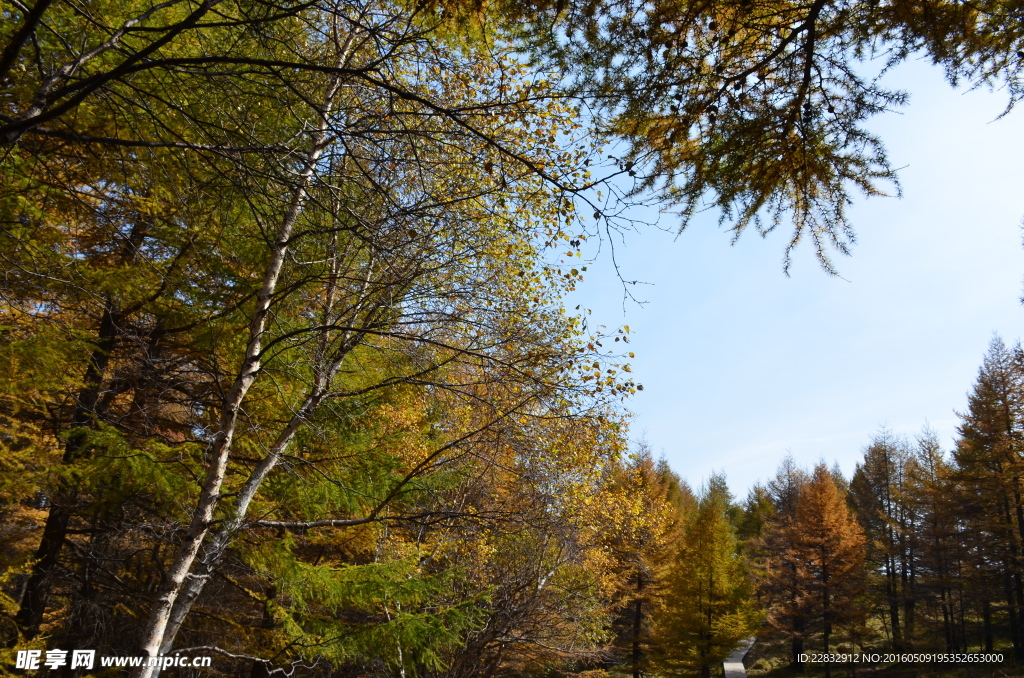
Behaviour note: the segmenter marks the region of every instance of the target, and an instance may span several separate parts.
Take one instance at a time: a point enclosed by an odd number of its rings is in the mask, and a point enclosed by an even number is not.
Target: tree
[[[969,567],[971,549],[961,514],[963,508],[958,500],[960,492],[955,483],[953,465],[945,458],[934,431],[926,428],[917,440],[915,472],[917,488],[916,500],[922,519],[919,539],[921,586],[939,606],[942,619],[935,618],[930,629],[925,631],[924,638],[933,640],[942,637],[945,651],[958,651],[967,649],[967,640],[964,625],[966,606],[970,603],[964,593],[968,572],[976,568]]]
[[[756,551],[756,543],[761,537],[766,524],[776,512],[767,488],[759,483],[751,487],[742,507],[742,513],[739,518],[737,526],[737,536],[740,541],[741,549],[746,549],[753,546]]]
[[[664,574],[672,558],[684,519],[694,507],[695,499],[689,486],[674,473],[664,460],[655,461],[648,446],[642,442],[624,463],[611,468],[611,484],[624,510],[616,512],[615,527],[606,534],[605,546],[612,554],[618,585],[614,595],[615,616],[613,622],[615,660],[627,664],[635,677],[641,676],[650,665],[653,623],[658,613],[657,602],[666,585]]]
[[[834,633],[845,626],[854,630],[864,622],[861,601],[864,585],[865,546],[863,533],[838,490],[828,468],[823,463],[816,466],[812,476],[799,484],[791,514],[783,512],[771,522],[764,541],[765,564],[763,589],[769,605],[768,620],[772,626],[793,639],[793,665],[802,670],[801,654],[804,650],[804,642],[820,630],[823,652],[830,652]],[[780,469],[780,477],[798,477],[791,464]],[[789,486],[790,482],[780,482],[776,485]]]
[[[653,639],[658,650],[656,665],[660,671],[672,675],[682,672],[696,671],[706,678],[710,676],[712,664],[721,662],[742,640],[755,632],[761,622],[753,597],[753,587],[745,561],[738,553],[738,540],[728,515],[731,499],[723,476],[714,475],[698,495],[695,508],[687,514],[678,543],[674,545],[672,558],[667,562],[664,585]]]
[[[1009,350],[998,336],[992,340],[972,391],[968,397],[968,411],[961,415],[960,435],[952,455],[956,465],[955,477],[961,489],[962,510],[979,556],[978,569],[983,584],[982,611],[985,628],[986,645],[990,645],[993,632],[990,602],[999,588],[1006,607],[1010,633],[1017,663],[1024,660],[1024,618],[1024,576],[1021,565],[1022,543],[1024,539],[1024,501],[1022,497],[1021,435],[1024,430],[1024,387],[1021,350],[1019,345]]]
[[[475,57],[426,40],[408,21],[375,7],[319,6],[320,28],[271,43],[322,67],[282,87],[276,116],[258,113],[266,101],[247,96],[237,99],[254,152],[159,143],[154,147],[82,139],[10,153],[20,180],[4,205],[13,260],[5,308],[18,325],[47,327],[67,345],[93,344],[95,357],[85,362],[64,348],[65,361],[44,366],[52,385],[40,410],[70,400],[38,447],[67,435],[74,451],[48,469],[55,482],[42,484],[49,516],[19,617],[26,635],[38,633],[47,613],[103,580],[96,610],[126,610],[117,600],[155,600],[142,644],[150,654],[170,648],[211,581],[224,576],[235,540],[267,530],[341,529],[425,518],[403,502],[427,477],[472,453],[476,439],[506,422],[572,418],[633,387],[626,377],[578,340],[579,322],[566,317],[554,300],[580,276],[542,257],[541,239],[561,240],[570,211],[530,168],[530,163],[573,160],[548,146],[553,135],[572,132],[571,109],[556,100],[518,97],[527,84],[503,80],[514,67],[504,56]],[[473,416],[430,423],[430,435],[405,457],[380,460],[379,484],[354,483],[344,502],[268,502],[263,493],[298,477],[316,495],[321,472],[338,479],[373,466],[333,460],[336,449],[359,449],[344,422],[402,386],[433,393],[419,404],[435,413],[475,406]],[[481,118],[476,132],[427,108],[397,106],[386,85],[359,88],[344,68],[382,58],[390,76],[427,92],[441,73],[462,73],[466,79],[445,84],[445,100]],[[234,92],[219,79],[182,72],[192,89],[151,82],[177,109],[196,94],[207,95],[201,114],[219,117]],[[56,195],[80,195],[79,185],[98,187],[89,200],[67,200],[71,207],[30,204],[36,174],[53,178]],[[83,145],[107,149],[140,148],[113,165],[96,161],[61,172]],[[122,635],[102,630],[103,639],[131,652],[140,624],[115,614]],[[530,156],[502,167],[504,134],[529,146]],[[125,276],[126,262],[111,254],[107,239],[120,245],[141,277]],[[273,583],[262,581],[268,608],[283,605]],[[96,563],[120,561],[133,576],[104,572]],[[87,625],[60,618],[47,620],[65,633]],[[140,154],[154,176],[126,171]],[[78,392],[52,377],[62,374],[86,382]],[[141,119],[112,114],[118,123],[137,131]],[[132,189],[148,179],[161,201]],[[164,134],[201,133],[203,128],[168,126]],[[260,570],[243,558],[240,570],[259,576]],[[144,219],[151,211],[160,215],[157,229]],[[515,122],[545,120],[534,129]]]
[[[798,467],[791,456],[787,455],[781,463],[775,477],[769,481],[767,489],[773,509],[762,527],[761,537],[756,546],[760,569],[759,592],[764,606],[768,612],[766,619],[772,627],[791,640],[791,666],[802,669],[801,655],[804,651],[809,612],[804,591],[803,574],[794,549],[794,534],[791,527],[796,518],[796,511],[802,489],[809,480],[806,472]]]
[[[831,474],[823,464],[819,464],[801,494],[794,526],[799,557],[807,568],[807,589],[810,601],[821,621],[823,652],[830,653],[832,634],[839,626],[863,624],[860,599],[864,589],[865,539],[855,517],[848,510],[845,499],[838,491]],[[826,677],[830,671],[826,665]]]
[[[909,443],[884,430],[876,435],[864,453],[864,461],[856,467],[851,485],[852,497],[860,521],[868,535],[869,557],[872,571],[880,573],[885,593],[880,597],[886,601],[891,642],[894,650],[909,650],[913,646],[918,577],[919,537],[924,517],[919,513],[915,497],[915,459]]]
[[[570,3],[537,1],[516,13],[516,21],[532,20],[522,32],[575,77],[579,93],[593,96],[602,113],[601,130],[629,143],[617,169],[635,179],[636,190],[655,189],[680,207],[682,229],[692,214],[710,200],[737,237],[750,226],[763,235],[790,219],[793,225],[786,256],[803,240],[809,240],[821,263],[831,271],[831,253],[848,253],[855,236],[845,215],[853,190],[874,196],[892,187],[896,180],[880,140],[864,129],[867,117],[903,104],[905,94],[884,89],[870,74],[923,51],[945,70],[950,83],[1006,84],[1011,106],[1021,98],[1020,61],[1024,39],[1013,3],[997,0],[967,6],[947,0],[875,2],[871,0],[802,3],[755,0],[688,3],[625,1]],[[878,57],[879,67],[867,62]]]
[[[852,189],[876,195],[896,179],[880,141],[863,128],[867,117],[903,103],[904,94],[886,90],[864,73],[871,59],[882,56],[884,69],[922,51],[945,70],[950,82],[1007,87],[1011,106],[1021,97],[1020,54],[1024,39],[1013,2],[993,0],[967,5],[946,0],[876,2],[869,0],[799,3],[774,0],[686,3],[609,0],[594,2],[440,0],[410,5],[415,27],[444,40],[458,32],[479,41],[493,34],[546,61],[554,72],[571,74],[572,93],[597,106],[599,132],[606,138],[624,139],[629,145],[615,172],[636,177],[636,190],[654,188],[681,208],[683,225],[708,195],[738,235],[750,225],[766,234],[790,216],[795,226],[786,252],[808,237],[820,261],[830,269],[830,251],[847,253],[855,238],[845,213]],[[273,53],[273,39],[333,11],[329,3],[178,1],[156,7],[120,3],[117,9],[79,14],[62,4],[42,0],[31,7],[16,4],[4,29],[0,76],[11,92],[0,122],[0,142],[10,146],[29,138],[139,147],[174,147],[198,152],[275,153],[293,150],[232,134],[222,120],[170,99],[151,96],[153,83],[173,82],[200,90],[225,83],[245,94],[264,94],[269,84],[289,85],[285,74],[334,71],[369,87],[384,87],[399,101],[420,103],[476,132],[478,118],[428,91],[406,87],[375,68],[306,62],[296,53]],[[528,159],[518,146],[494,145],[506,160],[522,162],[563,190],[572,187],[570,176]],[[374,40],[395,41],[409,24],[373,26]],[[92,129],[93,109],[113,126]],[[79,49],[61,37],[74,34],[86,37]]]

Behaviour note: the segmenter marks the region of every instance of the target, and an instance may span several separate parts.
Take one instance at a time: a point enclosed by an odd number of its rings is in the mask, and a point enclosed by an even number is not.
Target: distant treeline
[[[808,473],[787,456],[773,479],[753,487],[744,501],[732,505],[723,478],[713,477],[701,497],[721,496],[719,513],[732,527],[699,546],[707,552],[729,548],[745,573],[746,580],[726,574],[725,566],[703,568],[703,578],[718,585],[739,595],[749,586],[748,602],[765,623],[758,632],[762,642],[752,656],[763,670],[787,664],[802,672],[806,654],[879,652],[914,653],[1002,652],[1006,664],[1024,661],[1024,596],[1022,558],[1024,539],[1024,352],[1019,344],[1009,349],[998,337],[992,341],[968,400],[951,454],[943,453],[935,433],[927,428],[913,441],[884,429],[870,441],[850,480],[822,463]],[[658,630],[687,610],[705,610],[704,631],[737,625],[730,641],[747,629],[746,618],[730,617],[728,607],[716,608],[714,587],[703,593],[684,591],[674,581],[682,576],[693,582],[697,546],[687,531],[673,539],[659,577],[667,594],[650,600],[654,610],[651,639],[652,658],[666,650]],[[704,652],[707,659],[722,657],[721,650]],[[701,515],[683,507],[680,515]]]

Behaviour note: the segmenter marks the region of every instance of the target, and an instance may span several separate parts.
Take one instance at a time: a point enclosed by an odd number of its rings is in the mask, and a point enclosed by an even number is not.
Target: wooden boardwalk
[[[746,671],[743,663],[743,659],[756,640],[753,636],[744,640],[726,659],[723,663],[724,674],[725,678],[746,678]]]

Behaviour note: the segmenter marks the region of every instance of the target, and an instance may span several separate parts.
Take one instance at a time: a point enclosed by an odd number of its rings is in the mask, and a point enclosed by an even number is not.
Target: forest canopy
[[[152,656],[199,647],[219,654],[221,673],[340,675],[520,675],[612,665],[628,656],[635,676],[647,660],[667,671],[702,669],[762,620],[750,605],[752,570],[731,557],[743,542],[724,480],[693,492],[669,469],[629,446],[623,399],[642,388],[631,376],[628,327],[607,329],[564,307],[562,296],[583,281],[585,249],[630,224],[629,204],[652,199],[679,211],[681,229],[697,208],[714,205],[734,233],[792,227],[785,257],[805,239],[825,269],[855,241],[845,210],[853,194],[899,190],[881,142],[864,129],[869,116],[902,104],[906,94],[884,90],[874,75],[915,54],[927,54],[954,83],[1006,88],[1010,107],[1021,97],[1022,7],[1012,2],[560,2],[135,1],[0,1],[0,375],[0,632],[5,651],[62,647]],[[666,590],[689,596],[689,583],[665,577],[671,568],[719,576],[703,615],[724,619],[711,638],[685,613],[650,622]],[[816,469],[797,517],[829,513],[845,539],[836,566],[856,571],[860,528],[841,510],[835,478]],[[860,582],[818,593],[819,606],[858,597]],[[775,534],[813,551],[815,535],[789,526]],[[666,637],[690,633],[703,641],[675,656]],[[793,612],[764,617],[782,629]],[[826,648],[834,620],[823,612]]]

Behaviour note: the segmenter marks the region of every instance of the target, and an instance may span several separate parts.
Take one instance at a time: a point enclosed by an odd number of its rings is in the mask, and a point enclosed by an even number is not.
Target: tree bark
[[[991,614],[991,601],[984,600],[982,606],[984,642],[985,652],[991,652],[993,647],[993,632]]]
[[[197,506],[176,556],[159,588],[141,639],[141,651],[144,656],[156,656],[165,645],[164,640],[176,601],[187,587],[191,571],[205,539],[218,504],[240,412],[245,396],[260,372],[263,336],[272,300],[286,260],[290,239],[306,198],[308,188],[324,149],[329,115],[341,81],[340,75],[332,75],[318,114],[318,123],[312,135],[310,147],[272,247],[269,260],[249,325],[249,339],[241,366],[221,410],[219,428],[209,453],[210,462]],[[133,678],[151,678],[154,674],[154,668],[146,666],[132,671]],[[244,511],[232,517],[231,523],[240,522],[244,517]],[[219,538],[214,545],[215,552],[222,551],[226,544],[221,545]],[[226,524],[218,534],[226,533]]]
[[[34,555],[35,562],[25,588],[15,620],[26,640],[38,635],[49,599],[53,572],[58,568],[60,556],[78,497],[77,488],[68,481],[62,481],[50,499],[50,510],[45,521],[40,544]],[[74,462],[87,442],[87,436],[84,430],[103,414],[101,405],[104,379],[111,355],[122,332],[123,314],[116,301],[107,296],[94,343],[94,348],[88,359],[82,385],[69,424],[69,432],[61,462],[66,465]],[[146,225],[136,222],[118,256],[120,265],[130,264],[134,259],[145,237]]]
[[[804,641],[803,637],[804,625],[804,619],[796,619],[794,622],[794,635],[792,641],[792,666],[796,672],[803,674],[805,671],[804,663],[800,655],[802,655],[804,650]]]
[[[902,647],[902,634],[901,630],[898,588],[896,576],[896,571],[895,558],[890,555],[886,557],[886,582],[891,631],[892,631],[892,646],[894,651],[901,651]]]
[[[642,607],[642,593],[644,585],[643,574],[642,568],[638,567],[637,574],[637,580],[636,597],[634,603],[633,625],[632,648],[632,672],[633,678],[640,678],[641,674],[640,663],[642,654],[641,649],[641,636],[643,616]]]

